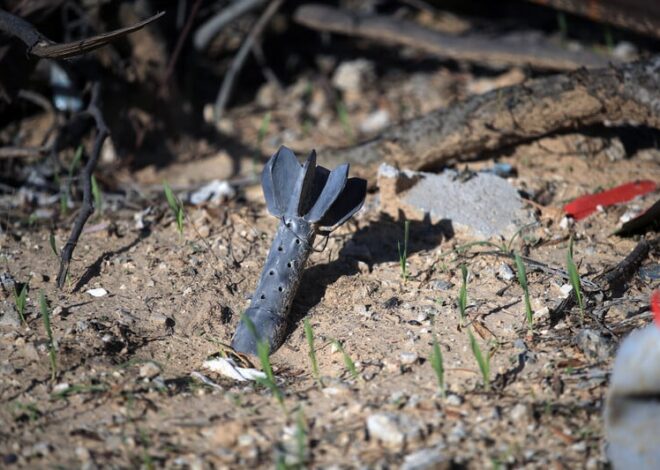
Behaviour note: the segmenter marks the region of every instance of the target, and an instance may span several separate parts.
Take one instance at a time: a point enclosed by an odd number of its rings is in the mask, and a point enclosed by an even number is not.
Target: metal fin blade
[[[319,225],[325,227],[335,227],[342,224],[362,207],[366,196],[367,186],[367,181],[361,178],[349,178],[343,190],[327,212],[320,221]]]
[[[302,169],[299,173],[292,192],[290,184],[287,186],[288,190],[289,198],[286,214],[290,216],[300,216],[306,213],[311,204],[310,197],[316,172],[316,152],[312,151],[304,164]]]
[[[267,206],[270,213],[277,217],[282,216],[285,212],[289,202],[291,185],[296,182],[301,171],[301,167],[293,151],[286,147],[282,146],[270,159],[264,168],[262,175],[262,186]]]
[[[315,223],[322,219],[326,213],[341,194],[347,182],[349,169],[349,164],[343,164],[332,170],[321,192],[313,206],[304,219],[311,223]]]

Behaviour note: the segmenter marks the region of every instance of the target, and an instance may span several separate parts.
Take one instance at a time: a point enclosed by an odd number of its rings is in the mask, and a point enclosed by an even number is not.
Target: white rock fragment
[[[501,263],[498,269],[498,273],[497,273],[499,278],[505,281],[511,281],[515,276],[515,275],[512,269],[509,265],[505,263]]]
[[[423,449],[407,455],[404,460],[401,470],[438,470],[451,467],[451,460],[444,454],[442,445],[430,448]]]
[[[614,363],[605,410],[605,432],[608,443],[607,454],[612,463],[614,469],[653,469],[660,468],[660,446],[657,441],[660,434],[660,402],[657,397],[660,396],[660,326],[651,325],[643,329],[632,332],[621,344]]]
[[[345,92],[359,92],[363,89],[365,84],[373,75],[373,64],[369,61],[365,59],[356,59],[358,60],[347,61],[340,64],[337,68],[332,79],[332,83],[336,88]]]
[[[390,125],[390,115],[388,111],[383,109],[379,109],[368,115],[360,124],[360,131],[366,133],[375,133],[381,131]]]
[[[561,298],[567,298],[570,294],[572,290],[572,288],[571,284],[563,284],[560,288],[560,294]]]
[[[85,291],[89,294],[94,297],[103,297],[107,295],[108,293],[107,289],[101,288],[95,288]]]
[[[400,355],[400,360],[401,364],[406,365],[412,365],[416,363],[419,359],[419,357],[417,353],[413,352],[402,352]]]
[[[71,386],[67,383],[65,382],[54,385],[52,390],[54,394],[60,394],[66,392],[70,387]]]
[[[370,437],[378,440],[386,446],[396,448],[400,448],[409,443],[419,440],[423,437],[423,427],[418,421],[404,414],[384,413],[378,413],[372,415],[367,418],[367,427]]]
[[[139,369],[139,373],[140,377],[144,378],[148,378],[150,379],[155,377],[161,373],[161,367],[153,361],[148,361],[141,365]]]
[[[208,360],[203,363],[203,367],[209,370],[233,379],[240,382],[250,381],[254,381],[259,378],[263,379],[267,377],[263,372],[253,368],[246,368],[240,367],[230,358],[226,359],[221,357]]]

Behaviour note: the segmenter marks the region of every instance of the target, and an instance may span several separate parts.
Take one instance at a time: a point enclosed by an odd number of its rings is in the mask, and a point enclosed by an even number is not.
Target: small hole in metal
[[[300,240],[298,239],[296,239],[296,244],[300,244]]]
[[[292,267],[292,263],[290,262],[288,262],[287,265],[287,267],[291,268]]]
[[[279,250],[280,252],[284,250],[283,249],[280,245],[278,248],[278,252]]]
[[[269,270],[269,275],[272,275],[270,276],[274,275],[274,271],[272,269],[270,272]]]
[[[283,287],[281,285],[279,288],[278,286],[278,291],[281,292],[283,291]]]
[[[266,298],[265,295],[262,294],[260,297],[260,299],[264,300]]]

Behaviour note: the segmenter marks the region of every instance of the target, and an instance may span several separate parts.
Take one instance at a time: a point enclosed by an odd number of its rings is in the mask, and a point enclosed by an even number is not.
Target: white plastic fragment
[[[190,204],[197,205],[207,202],[221,202],[224,200],[230,199],[235,196],[235,190],[228,182],[215,179],[190,194],[189,197]]]
[[[265,373],[256,369],[239,367],[231,358],[215,358],[207,360],[203,363],[203,367],[213,372],[215,372],[240,382],[250,381],[254,381],[257,379],[265,379],[266,377]]]
[[[107,295],[108,293],[107,289],[101,288],[95,288],[85,291],[89,294],[94,297],[103,297]]]

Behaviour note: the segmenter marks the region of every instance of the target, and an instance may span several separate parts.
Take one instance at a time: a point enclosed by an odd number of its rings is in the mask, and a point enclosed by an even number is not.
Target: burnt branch
[[[33,25],[19,17],[11,14],[4,10],[0,9],[0,31],[17,38],[26,45],[30,54],[41,58],[64,59],[80,55],[104,46],[113,41],[128,34],[135,32],[163,16],[165,12],[159,13],[149,18],[130,26],[105,33],[81,40],[67,43],[55,43],[40,33]]]
[[[89,105],[85,113],[94,119],[97,131],[91,155],[84,168],[82,173],[83,197],[81,208],[76,218],[69,238],[62,249],[60,256],[60,265],[58,275],[56,281],[58,288],[62,288],[67,278],[69,266],[72,256],[85,224],[94,211],[91,179],[99,158],[103,144],[109,133],[109,131],[99,107],[100,93],[100,85],[97,81],[92,88],[92,93]]]

